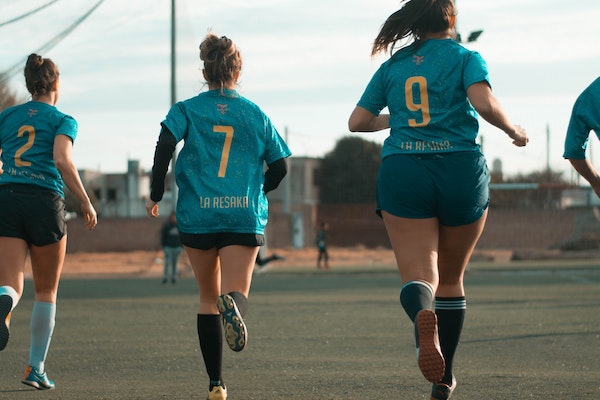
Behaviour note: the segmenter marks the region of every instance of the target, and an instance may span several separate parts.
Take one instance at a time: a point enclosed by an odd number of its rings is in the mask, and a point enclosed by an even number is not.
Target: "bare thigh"
[[[232,291],[238,291],[248,296],[251,283],[252,273],[259,247],[253,247],[232,245],[217,249],[202,250],[188,247],[185,248],[193,268],[200,294],[199,314],[218,314],[216,303],[218,297],[223,293],[228,293]]]
[[[55,303],[56,301],[59,283],[66,253],[67,236],[63,236],[62,239],[55,243],[43,246],[30,245],[30,254],[32,266],[35,294],[35,300],[44,302]]]
[[[463,283],[464,273],[477,243],[484,229],[488,211],[486,210],[482,217],[478,220],[470,224],[455,227],[441,226],[439,237],[439,256],[438,260],[439,280],[439,284],[436,295],[442,297],[456,297],[465,295]]]
[[[438,255],[439,222],[437,218],[417,219],[398,217],[382,211],[384,222],[395,256],[399,272],[403,283],[416,280],[427,282],[435,289],[439,281],[437,265]]]
[[[25,264],[28,252],[28,243],[22,239],[9,237],[0,237],[0,286],[9,286],[16,290],[20,297],[22,295],[23,289],[24,274]]]

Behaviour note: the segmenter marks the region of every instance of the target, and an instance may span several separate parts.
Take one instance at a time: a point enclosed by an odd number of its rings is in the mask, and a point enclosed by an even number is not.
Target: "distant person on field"
[[[399,301],[414,325],[419,368],[426,379],[433,383],[431,399],[444,400],[449,398],[457,385],[453,373],[453,358],[460,338],[466,306],[463,276],[474,248],[484,228],[489,202],[489,174],[486,161],[476,140],[479,125],[476,111],[488,122],[504,131],[516,146],[525,146],[528,140],[524,129],[512,123],[492,94],[486,64],[480,55],[463,47],[453,39],[457,11],[452,0],[409,0],[385,21],[374,41],[372,55],[390,50],[391,56],[375,73],[349,119],[349,131],[373,132],[390,128],[389,136],[384,142],[377,186],[377,211],[382,216],[396,259],[402,282]],[[379,114],[386,106],[390,114]]]
[[[327,223],[322,222],[319,227],[316,234],[316,244],[318,249],[317,268],[320,269],[330,269],[329,260],[329,256],[327,248],[327,231],[329,227]]]
[[[225,400],[228,393],[222,377],[222,356],[223,330],[228,346],[236,352],[245,349],[248,336],[243,318],[246,312],[252,275],[259,247],[264,244],[264,232],[268,215],[267,193],[277,187],[287,172],[285,159],[292,154],[270,120],[258,106],[235,91],[243,62],[236,46],[229,38],[209,33],[200,45],[200,58],[204,63],[203,73],[208,85],[208,91],[174,105],[163,122],[155,153],[150,198],[146,205],[147,213],[155,218],[158,214],[157,203],[163,196],[165,175],[176,144],[183,139],[184,145],[176,161],[175,174],[178,188],[177,217],[181,241],[189,257],[200,292],[197,326],[199,342],[209,380],[208,400]]]
[[[256,259],[256,263],[259,267],[263,267],[267,266],[270,262],[279,260],[283,260],[286,259],[282,256],[276,253],[271,254],[271,255],[266,257],[262,257],[260,249],[257,255]]]
[[[267,244],[267,236],[265,231],[264,237],[265,243],[262,247],[260,247],[256,257],[256,261],[255,262],[257,267],[255,268],[254,272],[258,274],[264,273],[271,269],[270,263],[274,261],[286,259],[282,256],[281,256],[276,253],[274,253],[269,256],[262,256],[266,252]]]
[[[179,258],[183,249],[180,241],[177,223],[176,213],[172,212],[169,216],[168,220],[166,221],[161,230],[161,244],[163,251],[164,259],[163,284],[167,284],[170,274],[171,283],[175,284],[178,276],[178,266]]]
[[[586,157],[586,152],[588,144],[590,131],[594,130],[597,137],[600,137],[600,76],[595,81],[590,84],[578,97],[573,107],[568,127],[565,141],[563,158],[568,159],[577,172],[590,184],[596,195],[600,197],[600,175],[596,169]]]
[[[97,225],[97,214],[84,188],[72,158],[72,147],[78,131],[78,124],[72,117],[62,113],[55,106],[59,97],[59,69],[53,61],[32,53],[27,60],[25,68],[26,86],[32,97],[32,101],[4,110],[0,115],[0,157],[3,168],[0,172],[0,351],[7,346],[11,313],[17,305],[23,293],[26,259],[29,253],[33,275],[35,298],[31,318],[29,364],[22,379],[23,383],[38,389],[53,389],[56,384],[47,376],[45,363],[55,325],[57,294],[61,272],[66,253],[67,235],[65,202],[63,189],[65,184],[80,202],[86,227],[91,230]]]

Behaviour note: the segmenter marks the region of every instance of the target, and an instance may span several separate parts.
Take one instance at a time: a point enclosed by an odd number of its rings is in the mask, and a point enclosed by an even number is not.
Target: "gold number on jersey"
[[[35,130],[33,126],[25,125],[18,130],[18,137],[23,137],[27,132],[28,138],[27,142],[16,151],[15,156],[15,166],[20,167],[24,167],[31,166],[31,162],[22,160],[22,155],[33,146],[35,138]]]
[[[421,112],[422,120],[420,123],[415,119],[409,119],[408,122],[411,127],[419,127],[426,126],[430,121],[429,102],[427,88],[427,81],[425,77],[421,76],[417,76],[408,78],[405,84],[405,94],[407,107],[410,111]],[[415,102],[415,85],[417,88],[418,98],[418,102]]]
[[[212,132],[225,133],[225,140],[223,148],[222,153],[219,170],[218,173],[218,177],[225,177],[229,156],[234,130],[232,126],[223,126],[215,125]]]

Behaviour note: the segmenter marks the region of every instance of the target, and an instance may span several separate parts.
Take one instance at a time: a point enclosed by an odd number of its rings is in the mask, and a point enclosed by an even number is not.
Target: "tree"
[[[323,159],[318,181],[321,203],[374,203],[376,196],[376,186],[382,146],[355,136],[349,136],[341,139],[337,142],[335,148],[329,153]]]
[[[0,111],[1,111],[7,108],[15,105],[24,101],[18,97],[10,88],[6,83],[0,83]],[[1,73],[0,76],[1,78]]]

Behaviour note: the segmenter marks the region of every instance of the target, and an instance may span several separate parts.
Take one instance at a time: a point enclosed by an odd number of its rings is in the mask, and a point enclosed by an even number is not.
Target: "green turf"
[[[250,335],[247,349],[240,353],[224,352],[224,378],[229,388],[229,400],[317,399],[429,399],[430,385],[421,376],[416,366],[411,328],[398,303],[399,277],[395,272],[338,272],[334,270],[326,273],[268,273],[254,279],[246,322]],[[0,399],[51,399],[70,400],[93,399],[206,399],[207,379],[198,346],[196,331],[197,291],[193,279],[182,279],[175,285],[163,285],[153,279],[109,279],[87,280],[64,279],[61,284],[56,330],[47,363],[48,375],[56,382],[57,390],[40,392],[19,383],[28,359],[29,321],[32,305],[32,284],[28,282],[23,299],[13,314],[9,345],[0,355]],[[454,399],[535,399],[580,400],[600,397],[600,270],[590,268],[582,270],[553,268],[522,272],[512,270],[494,271],[473,270],[466,277],[468,312],[455,370],[459,383]]]

